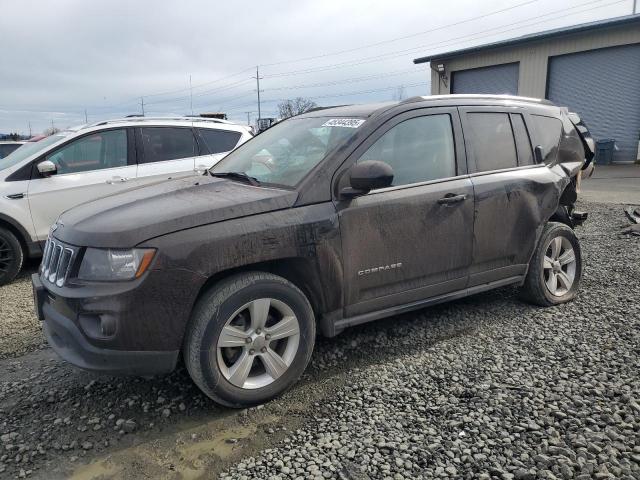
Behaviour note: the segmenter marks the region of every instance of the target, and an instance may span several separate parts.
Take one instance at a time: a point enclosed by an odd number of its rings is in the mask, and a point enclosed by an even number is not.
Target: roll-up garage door
[[[617,148],[614,152],[613,160],[617,162],[631,162],[635,160],[640,132],[640,44],[635,44],[564,55],[550,58],[548,76],[547,97],[557,105],[569,107],[583,118],[595,139],[615,139]]]
[[[505,94],[518,95],[518,89],[519,63],[511,63],[500,65],[466,70],[454,71],[452,75],[452,86],[451,91],[455,94]]]

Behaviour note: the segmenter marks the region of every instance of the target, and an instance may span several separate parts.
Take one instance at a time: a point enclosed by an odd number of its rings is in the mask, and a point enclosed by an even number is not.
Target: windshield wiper
[[[227,178],[243,181],[253,186],[259,186],[261,182],[254,177],[250,176],[243,172],[213,172],[209,171],[209,174],[214,177]]]

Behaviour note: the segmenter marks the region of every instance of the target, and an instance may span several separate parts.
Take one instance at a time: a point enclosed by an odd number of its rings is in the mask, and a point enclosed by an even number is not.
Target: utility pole
[[[247,125],[250,125],[250,116],[251,112],[249,111],[245,112],[247,115]]]
[[[32,122],[28,121],[29,135],[30,139],[32,136],[32,130],[31,123]]]
[[[193,117],[193,100],[192,81],[192,77],[190,73],[189,77],[190,93],[190,106],[191,114]]]
[[[142,116],[146,115],[145,114],[144,107],[144,99],[141,95],[140,99],[141,97],[141,106]]]
[[[633,12],[631,13],[636,14],[637,0],[633,0]]]
[[[84,111],[85,119],[85,123],[88,123],[88,119],[87,110],[85,107]]]
[[[256,69],[256,76],[251,78],[255,78],[257,82],[257,91],[258,111],[258,122],[261,118],[261,107],[260,92],[261,94],[260,85],[260,81],[261,77],[259,75],[259,66],[257,66]]]

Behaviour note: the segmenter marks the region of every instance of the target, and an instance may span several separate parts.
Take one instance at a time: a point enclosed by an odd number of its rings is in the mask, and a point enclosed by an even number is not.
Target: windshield
[[[257,136],[228,155],[211,169],[211,173],[240,172],[256,179],[260,182],[294,187],[319,163],[323,160],[330,151],[342,144],[355,133],[356,129],[365,121],[361,119],[332,119],[325,117],[291,119],[276,125]]]
[[[23,145],[4,158],[0,159],[0,170],[2,170],[14,166],[30,156],[44,149],[44,148],[57,142],[64,138],[64,135],[52,135],[36,142],[28,142]]]

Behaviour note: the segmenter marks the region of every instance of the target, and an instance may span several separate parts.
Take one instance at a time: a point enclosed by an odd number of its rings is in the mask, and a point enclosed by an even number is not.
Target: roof
[[[456,57],[495,48],[513,46],[519,45],[525,43],[558,37],[577,33],[633,24],[640,24],[640,14],[629,15],[591,22],[539,32],[505,40],[477,46],[446,52],[431,55],[414,59],[414,64],[419,64],[429,62],[436,59],[440,59]]]
[[[397,104],[399,102],[389,102],[364,104],[358,104],[334,107],[315,109],[304,114],[299,117],[366,117],[368,118],[377,112],[382,109],[386,109]]]
[[[161,116],[157,117],[133,116],[131,117],[119,118],[100,121],[91,124],[83,125],[69,129],[69,130],[76,131],[109,125],[132,126],[150,124],[155,126],[186,125],[209,128],[217,128],[236,131],[250,131],[250,127],[224,120],[191,116]]]

